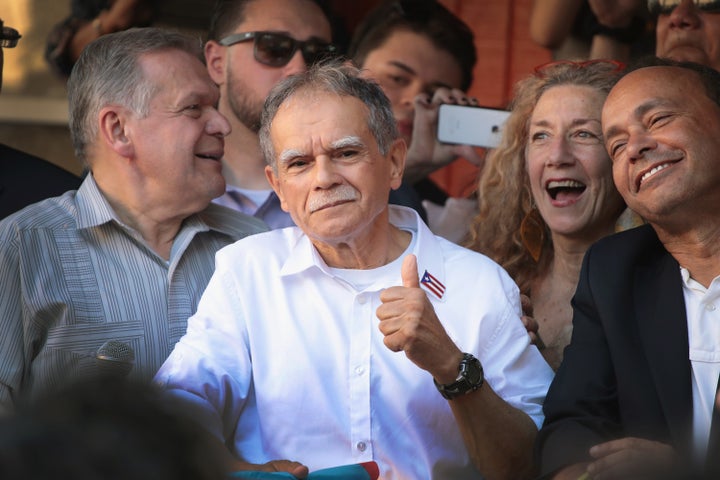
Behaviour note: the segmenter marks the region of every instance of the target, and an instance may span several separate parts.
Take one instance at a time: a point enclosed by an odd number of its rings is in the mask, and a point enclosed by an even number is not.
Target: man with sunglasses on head
[[[322,4],[316,0],[218,0],[213,13],[205,51],[207,67],[211,77],[220,88],[219,109],[231,122],[232,132],[226,139],[223,172],[227,182],[226,193],[214,202],[263,219],[272,229],[295,225],[288,213],[283,210],[264,173],[266,164],[259,146],[258,133],[263,102],[274,85],[286,77],[306,70],[309,65],[334,53],[335,48],[331,43],[331,26]]]
[[[668,58],[679,61],[691,61],[705,65],[720,71],[720,0],[647,0],[647,8],[656,21],[656,45],[655,52],[658,57]],[[628,0],[604,0],[604,7],[614,18],[631,17],[637,13],[638,8],[645,6]],[[607,36],[606,41],[618,41]],[[604,36],[608,32],[599,34]]]
[[[44,160],[0,143],[0,220],[30,204],[46,198],[62,194],[66,191],[77,189],[81,183],[81,179],[71,173]],[[16,47],[21,37],[18,31],[10,27],[5,26],[0,18],[0,90],[2,86],[2,73],[4,61],[3,49]]]
[[[656,32],[656,54],[660,57],[665,57],[680,61],[693,61],[713,68],[720,71],[720,0],[648,0],[648,7],[651,12],[657,15]]]

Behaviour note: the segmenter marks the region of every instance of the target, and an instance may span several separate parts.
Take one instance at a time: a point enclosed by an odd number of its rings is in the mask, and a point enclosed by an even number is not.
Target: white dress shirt
[[[184,335],[155,378],[172,395],[187,402],[192,415],[249,462],[264,463],[273,459],[293,459],[313,469],[374,460],[379,464],[382,479],[478,479],[479,474],[472,464],[447,401],[437,392],[430,374],[414,365],[402,352],[396,354],[384,346],[376,315],[382,289],[401,284],[400,267],[366,270],[367,279],[352,278],[359,290],[332,272],[299,228],[291,227],[246,238],[217,252],[216,270]],[[445,288],[433,287],[426,289],[440,320],[460,349],[478,357],[483,364],[486,382],[511,405],[527,413],[539,427],[542,422],[542,403],[553,374],[529,338],[522,322],[518,289],[503,269],[485,257],[433,235],[412,209],[390,206],[390,222],[416,236],[407,252],[416,254],[420,278],[427,271]]]
[[[720,277],[715,278],[707,290],[703,285],[691,278],[688,270],[682,267],[683,291],[687,314],[689,347],[692,377],[693,419],[694,449],[698,460],[704,459],[707,449],[720,370],[720,307]]]

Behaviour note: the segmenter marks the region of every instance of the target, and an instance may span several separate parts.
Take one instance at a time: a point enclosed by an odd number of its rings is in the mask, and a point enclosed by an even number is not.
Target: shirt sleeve
[[[521,314],[519,292],[513,281],[503,272],[499,272],[498,284],[502,286],[502,291],[493,296],[493,303],[496,307],[491,315],[482,321],[493,320],[487,325],[481,325],[481,336],[486,337],[485,347],[480,353],[487,380],[497,394],[512,406],[527,413],[539,429],[543,421],[542,404],[553,376],[552,370],[534,345],[530,344],[530,338],[520,318]]]
[[[0,398],[0,411],[12,411],[22,380],[24,365],[24,348],[25,342],[23,332],[21,278],[18,243],[15,233],[15,228],[5,221],[0,229],[0,333]]]
[[[242,410],[247,400],[251,382],[251,362],[244,332],[244,324],[239,297],[234,294],[236,288],[231,272],[223,268],[218,256],[218,267],[211,279],[199,303],[197,313],[188,320],[187,332],[176,345],[173,351],[155,376],[155,382],[164,389],[173,402],[220,440],[226,442],[233,436]]]

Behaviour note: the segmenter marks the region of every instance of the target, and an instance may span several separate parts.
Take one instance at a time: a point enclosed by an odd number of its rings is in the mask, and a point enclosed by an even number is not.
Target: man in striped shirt
[[[19,399],[58,387],[71,381],[94,376],[110,365],[120,365],[122,373],[141,381],[150,380],[182,334],[213,271],[215,251],[245,236],[268,229],[261,221],[209,203],[226,189],[220,162],[230,125],[216,109],[219,93],[203,65],[200,44],[184,36],[155,29],[134,29],[101,37],[86,48],[69,78],[70,128],[76,154],[89,172],[79,189],[32,205],[0,221],[0,409],[12,409]],[[109,341],[113,345],[108,358],[99,358],[98,349]]]

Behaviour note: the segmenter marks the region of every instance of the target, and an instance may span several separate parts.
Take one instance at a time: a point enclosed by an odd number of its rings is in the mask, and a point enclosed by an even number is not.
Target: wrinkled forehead
[[[648,0],[648,10],[654,14],[670,14],[674,8],[681,4],[684,0]],[[701,10],[711,12],[720,12],[720,0],[693,0],[694,5]]]

